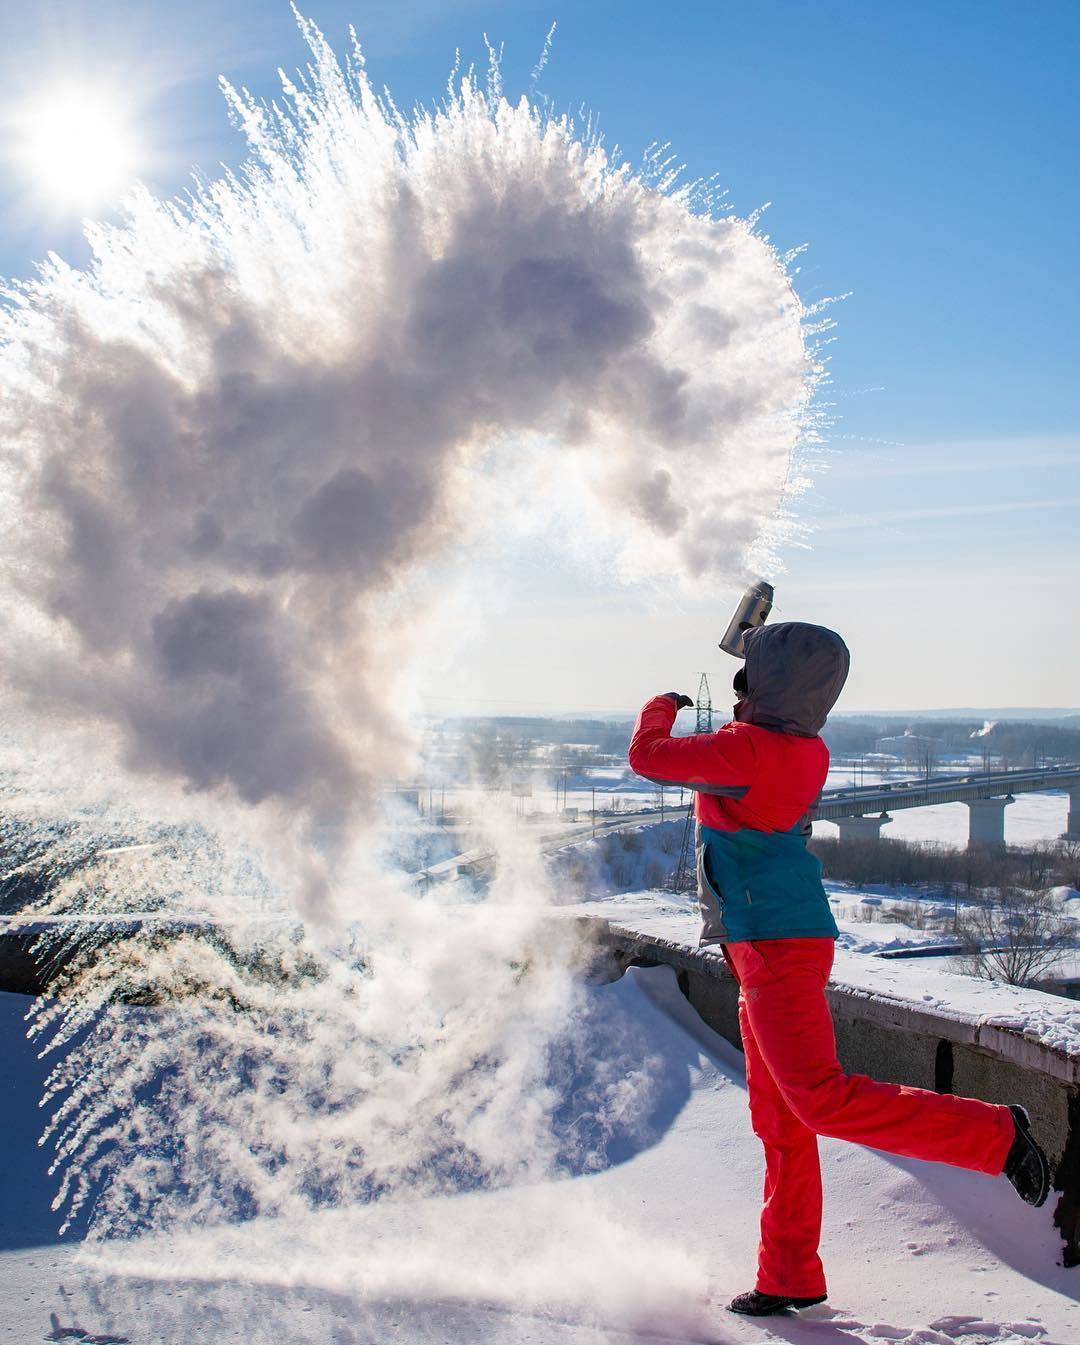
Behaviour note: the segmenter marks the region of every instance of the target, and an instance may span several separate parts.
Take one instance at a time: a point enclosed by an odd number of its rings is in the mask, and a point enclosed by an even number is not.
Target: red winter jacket
[[[806,848],[808,825],[799,825],[815,802],[826,780],[830,755],[818,734],[846,679],[850,654],[837,633],[805,623],[790,622],[746,631],[745,695],[735,709],[736,719],[716,732],[675,739],[669,735],[677,713],[674,695],[655,696],[641,710],[629,750],[630,767],[654,781],[687,786],[696,791],[698,899],[703,921],[700,942],[705,945],[783,938],[837,937],[837,928],[822,885],[820,863]]]
[[[829,767],[829,752],[820,737],[799,736],[746,722],[731,721],[713,733],[674,738],[669,735],[678,711],[670,695],[658,695],[645,704],[639,715],[629,749],[629,764],[635,772],[655,782],[685,786],[696,791],[695,817],[704,826],[725,832],[744,828],[762,832],[788,832],[813,805],[824,785]]]

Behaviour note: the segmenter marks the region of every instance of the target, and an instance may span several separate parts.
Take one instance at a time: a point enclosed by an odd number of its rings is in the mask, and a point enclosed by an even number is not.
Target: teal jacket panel
[[[768,833],[745,828],[729,832],[699,825],[697,840],[698,899],[703,921],[701,945],[778,938],[837,937],[838,930],[822,884],[820,861],[807,850],[807,837],[801,823],[789,831]]]

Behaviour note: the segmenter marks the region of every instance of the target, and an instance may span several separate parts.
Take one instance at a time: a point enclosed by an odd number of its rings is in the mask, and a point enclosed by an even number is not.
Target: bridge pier
[[[863,840],[876,841],[880,839],[882,827],[894,819],[883,811],[880,815],[862,816],[852,816],[835,819],[840,842]]]
[[[1068,789],[1069,803],[1069,809],[1066,829],[1062,836],[1062,840],[1080,840],[1080,786]]]
[[[1007,806],[1015,801],[1011,794],[1006,796],[978,799],[967,801],[966,805],[969,810],[969,828],[968,849],[1001,850],[1005,849],[1004,830],[1004,811]]]

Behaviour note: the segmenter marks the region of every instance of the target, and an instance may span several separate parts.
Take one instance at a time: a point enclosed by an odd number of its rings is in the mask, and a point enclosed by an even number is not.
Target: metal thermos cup
[[[743,595],[719,645],[720,649],[740,659],[745,656],[745,634],[748,629],[762,625],[772,609],[774,593],[773,585],[763,580],[749,586]]]

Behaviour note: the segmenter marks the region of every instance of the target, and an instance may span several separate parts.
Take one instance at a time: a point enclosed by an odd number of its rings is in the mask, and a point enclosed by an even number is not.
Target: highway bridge
[[[1060,766],[932,777],[826,791],[812,813],[812,819],[836,822],[841,838],[877,838],[896,810],[963,801],[969,808],[969,848],[1004,846],[1004,810],[1021,793],[1063,790],[1069,793],[1069,812],[1064,838],[1080,840],[1080,765]]]
[[[1004,810],[1019,793],[1062,790],[1069,793],[1068,821],[1064,837],[1080,841],[1080,764],[1022,770],[1002,771],[901,780],[876,785],[841,788],[824,792],[811,814],[812,819],[835,822],[842,838],[877,838],[896,810],[955,802],[964,802],[970,811],[969,846],[1001,847],[1004,843]],[[617,831],[685,816],[683,808],[651,808],[626,813],[585,815],[579,821],[533,830],[539,852],[550,854]],[[413,880],[421,886],[471,877],[487,877],[493,870],[496,857],[494,846],[475,847],[414,872]],[[159,842],[136,839],[134,844],[91,849],[83,859],[153,850]],[[30,862],[0,874],[0,898],[4,897],[3,885],[17,882],[22,869],[35,870],[35,863]],[[30,872],[29,887],[37,882]]]
[[[966,803],[969,809],[969,847],[1001,848],[1004,844],[1004,810],[1019,793],[1067,790],[1070,802],[1065,838],[1080,840],[1080,764],[1031,769],[985,772],[894,781],[870,786],[840,788],[824,792],[811,815],[812,820],[835,821],[841,837],[877,839],[895,810],[956,802]],[[648,809],[592,822],[588,819],[537,836],[540,852],[548,854],[606,834],[662,820],[659,809]],[[475,848],[418,871],[414,878],[422,885],[490,874],[497,854],[493,848]],[[666,817],[682,816],[680,810],[666,809]]]

